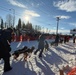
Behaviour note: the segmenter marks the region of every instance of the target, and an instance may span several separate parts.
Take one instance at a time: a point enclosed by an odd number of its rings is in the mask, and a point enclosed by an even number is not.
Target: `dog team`
[[[23,58],[26,62],[28,57],[30,58],[33,51],[34,53],[35,47],[33,46],[30,48],[29,48],[26,46],[23,47],[23,48],[16,50],[12,53],[13,58],[16,60],[18,60],[19,55],[22,54],[23,54]],[[45,43],[44,50],[47,51],[49,47],[48,42],[46,40]]]

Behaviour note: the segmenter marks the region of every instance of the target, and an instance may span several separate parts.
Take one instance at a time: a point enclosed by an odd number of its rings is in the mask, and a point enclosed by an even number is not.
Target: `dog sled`
[[[60,74],[60,75],[64,75],[64,72],[66,72],[66,75],[76,75],[76,67],[72,68],[68,66],[70,65],[68,65],[65,67],[61,70],[62,69],[59,70]]]
[[[69,72],[68,73],[67,75],[76,75],[76,67],[75,67]]]

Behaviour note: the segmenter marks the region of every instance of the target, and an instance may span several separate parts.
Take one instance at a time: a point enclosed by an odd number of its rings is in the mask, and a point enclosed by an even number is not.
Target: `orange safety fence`
[[[18,43],[19,40],[19,36],[16,36],[16,40]]]
[[[17,35],[12,35],[12,41],[17,41],[15,42],[21,41],[25,41],[29,40],[30,41],[37,40],[39,38],[37,37],[25,35],[15,36]],[[46,39],[50,39],[49,35],[47,38],[46,36]]]

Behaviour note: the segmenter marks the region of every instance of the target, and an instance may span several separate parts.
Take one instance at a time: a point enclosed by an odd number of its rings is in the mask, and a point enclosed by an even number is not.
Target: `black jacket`
[[[10,55],[10,53],[9,53],[11,50],[11,48],[7,40],[9,39],[6,39],[10,36],[7,37],[7,33],[3,32],[2,31],[2,35],[0,37],[0,58],[7,57],[11,56]]]

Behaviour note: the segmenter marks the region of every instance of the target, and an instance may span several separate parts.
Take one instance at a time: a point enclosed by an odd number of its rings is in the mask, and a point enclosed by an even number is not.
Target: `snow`
[[[35,54],[34,56],[34,52],[32,53],[31,57],[26,60],[28,61],[23,60],[23,54],[20,55],[18,59],[18,61],[13,59],[13,58],[11,55],[10,62],[13,69],[10,71],[5,73],[4,74],[3,69],[4,62],[1,58],[0,63],[0,75],[59,75],[59,69],[62,69],[64,65],[65,66],[69,65],[69,67],[73,68],[75,65],[76,67],[76,60],[75,62],[76,58],[75,59],[76,55],[76,50],[75,46],[76,44],[74,44],[73,45],[72,40],[69,40],[71,41],[65,44],[63,43],[64,44],[60,44],[56,47],[54,46],[50,46],[50,44],[51,40],[47,40],[49,44],[49,49],[46,51],[44,50],[42,58],[40,58],[38,57],[39,51],[36,56]],[[34,51],[36,50],[38,45],[38,42],[36,41],[25,41],[23,42],[12,42],[11,45],[12,50],[11,53],[14,52],[14,51],[19,49],[23,47],[24,46],[32,47],[33,45],[35,48],[35,50]],[[68,72],[64,72],[65,75],[67,75],[66,73]]]

